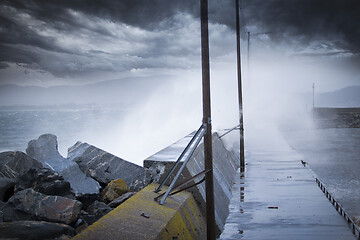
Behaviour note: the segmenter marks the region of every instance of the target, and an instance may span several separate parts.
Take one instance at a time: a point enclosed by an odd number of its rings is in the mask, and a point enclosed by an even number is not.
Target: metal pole
[[[239,9],[239,0],[236,0],[236,28],[237,48],[237,63],[238,83],[238,94],[239,110],[239,114],[240,120],[239,118],[240,130],[240,166],[243,170],[245,166],[244,143],[244,137],[243,116],[243,111],[242,94],[241,63],[241,57],[240,34],[240,30]],[[248,33],[248,41],[250,36],[249,31]],[[248,43],[248,51],[249,49],[249,41]]]
[[[250,32],[247,32],[247,61],[248,77],[248,82],[250,79]]]
[[[215,212],[214,195],[213,175],[212,150],[212,139],[211,114],[210,91],[210,77],[209,54],[209,47],[208,24],[208,0],[201,0],[201,42],[202,64],[202,74],[203,108],[203,123],[207,125],[206,132],[204,136],[204,148],[205,170],[211,170],[205,175],[206,197],[206,208],[207,230],[207,240],[216,240],[216,234]]]

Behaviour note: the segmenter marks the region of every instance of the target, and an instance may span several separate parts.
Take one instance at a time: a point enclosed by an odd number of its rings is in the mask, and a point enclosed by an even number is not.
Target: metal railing
[[[338,213],[342,216],[343,216],[350,226],[351,229],[354,235],[359,239],[360,239],[360,230],[356,223],[353,220],[346,212],[341,204],[339,204],[338,200],[337,202],[334,198],[328,191],[323,183],[316,177],[316,181],[318,185],[328,199],[335,208]]]
[[[182,152],[173,166],[169,172],[160,184],[155,190],[156,193],[160,191],[165,184],[169,179],[184,157],[185,159],[168,188],[166,192],[156,197],[155,200],[157,200],[163,196],[159,203],[163,205],[167,197],[183,190],[185,190],[185,188],[172,193],[169,193],[174,189],[180,187],[188,183],[192,180],[198,177],[203,174],[207,174],[206,173],[211,170],[205,170],[196,175],[175,187],[174,186],[177,180],[196,149],[204,135],[206,131],[207,126],[204,122],[200,127]],[[186,188],[186,189],[190,187],[194,186],[204,181],[204,179]]]

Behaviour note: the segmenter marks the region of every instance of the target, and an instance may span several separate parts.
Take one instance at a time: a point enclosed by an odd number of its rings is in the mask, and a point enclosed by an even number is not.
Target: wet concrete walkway
[[[220,239],[236,239],[279,240],[283,239],[290,240],[301,239],[332,240],[339,240],[356,239],[346,221],[336,210],[317,185],[314,177],[309,168],[301,163],[301,157],[294,151],[288,148],[278,148],[258,149],[254,147],[249,149],[246,158],[247,164],[244,174],[238,171],[233,188],[233,196],[230,205],[230,212]]]

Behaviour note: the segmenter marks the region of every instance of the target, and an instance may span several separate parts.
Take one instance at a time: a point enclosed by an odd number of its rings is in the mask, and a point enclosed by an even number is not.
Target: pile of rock
[[[62,157],[58,151],[56,135],[45,134],[40,136],[37,140],[31,140],[25,153],[17,151],[0,153],[0,238],[35,239],[67,239],[96,221],[129,198],[152,181],[151,176],[145,169],[88,144],[79,142],[69,149],[68,158]]]

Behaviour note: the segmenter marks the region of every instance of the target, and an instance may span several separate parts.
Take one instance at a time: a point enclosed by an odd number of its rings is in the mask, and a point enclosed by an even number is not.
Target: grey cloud
[[[285,0],[245,0],[243,4],[246,18],[249,24],[256,25],[264,31],[271,31],[270,37],[277,42],[288,41],[294,39],[303,46],[308,44],[312,41],[323,41],[330,42],[336,45],[339,49],[348,50],[354,53],[359,53],[360,31],[359,25],[360,19],[360,1],[356,0],[293,0],[289,1]]]

